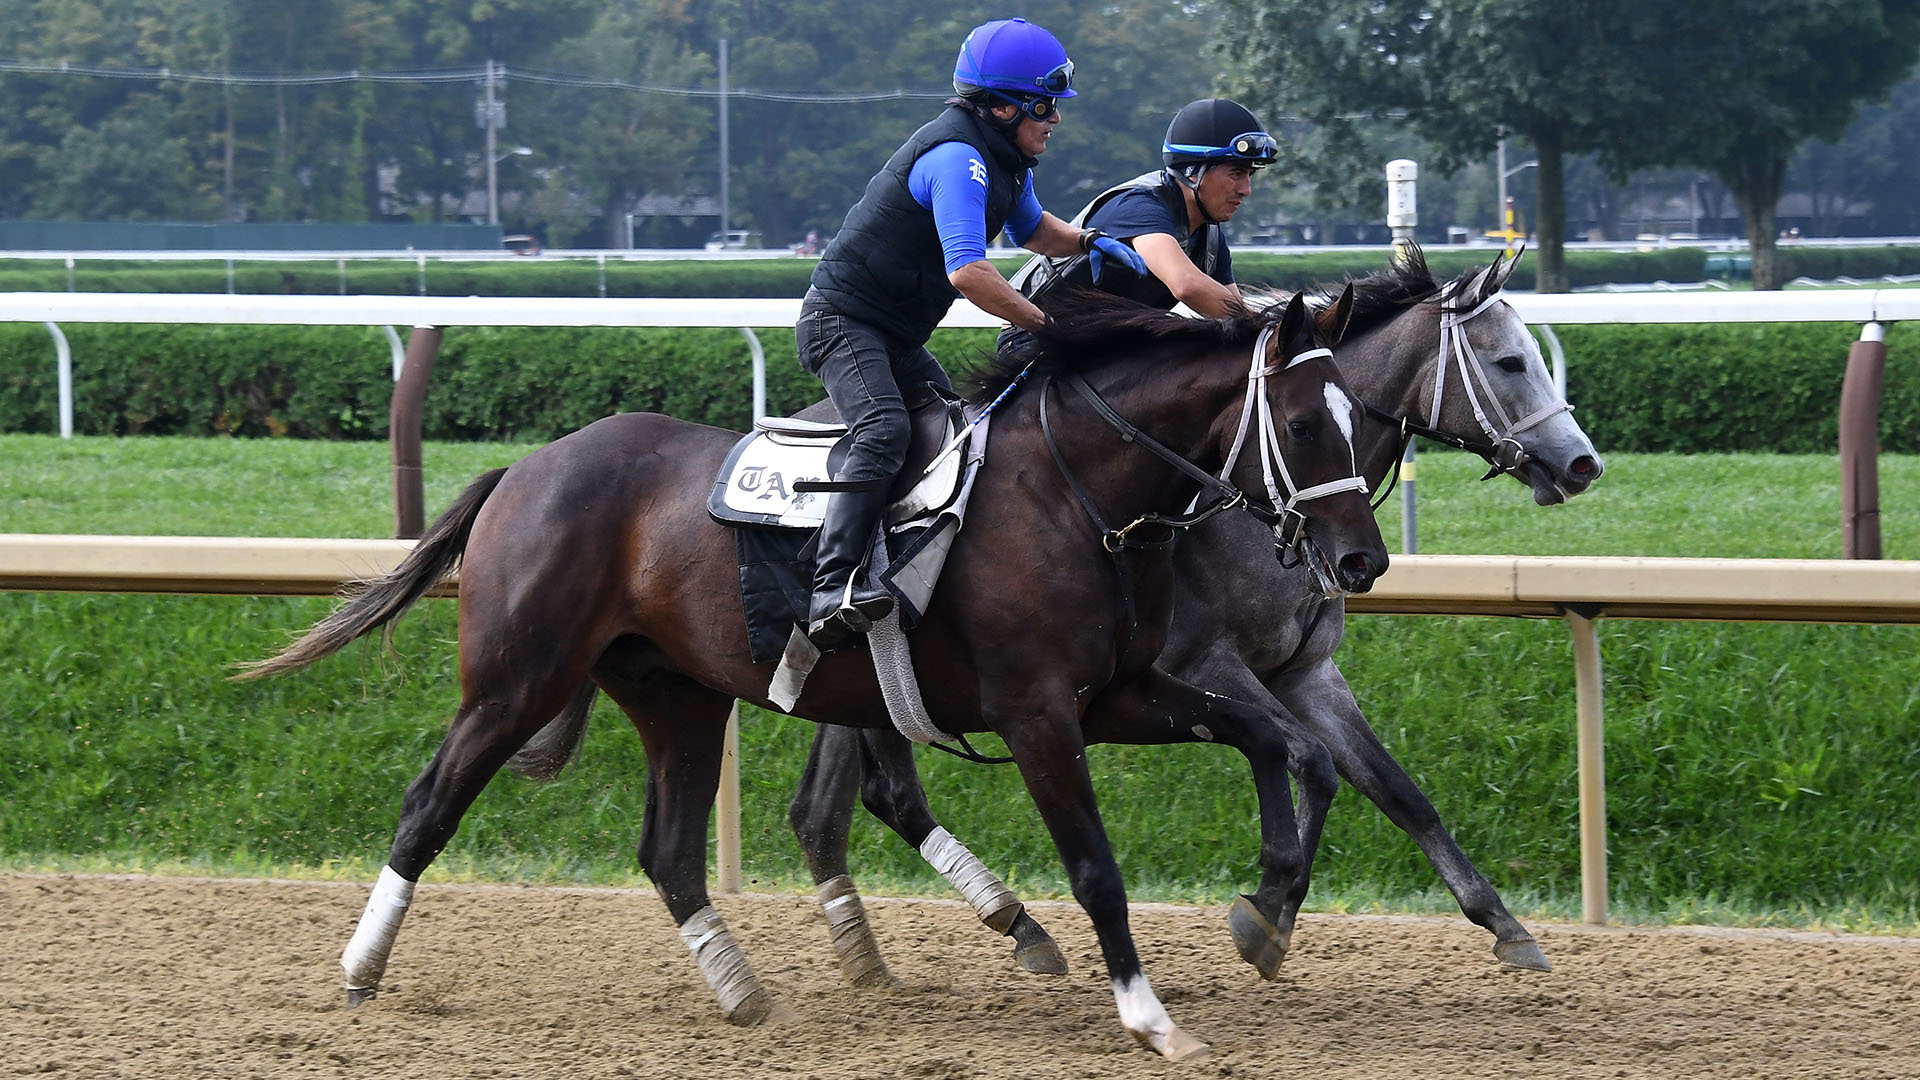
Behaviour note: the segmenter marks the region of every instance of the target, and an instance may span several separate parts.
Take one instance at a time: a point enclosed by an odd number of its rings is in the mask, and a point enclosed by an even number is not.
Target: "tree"
[[[1223,16],[1215,37],[1239,88],[1273,113],[1292,112],[1311,125],[1293,158],[1294,166],[1315,178],[1324,200],[1353,200],[1363,190],[1377,201],[1381,161],[1363,161],[1365,123],[1395,118],[1428,140],[1436,159],[1422,166],[1444,174],[1489,154],[1500,137],[1515,132],[1532,143],[1538,162],[1538,289],[1564,292],[1564,162],[1567,155],[1592,152],[1617,173],[1630,166],[1621,152],[1648,117],[1671,111],[1657,94],[1664,84],[1642,68],[1647,48],[1666,39],[1665,4],[1611,0],[1458,0],[1436,5],[1421,0],[1221,0]]]
[[[1798,149],[1813,137],[1839,139],[1863,102],[1879,97],[1911,70],[1920,51],[1920,0],[1697,0],[1672,9],[1675,35],[1662,51],[1669,77],[1667,94],[1685,93],[1690,108],[1668,112],[1654,148],[1671,163],[1696,165],[1712,170],[1740,201],[1746,222],[1756,289],[1778,289],[1782,278],[1776,254],[1775,209],[1784,190],[1788,164]]]

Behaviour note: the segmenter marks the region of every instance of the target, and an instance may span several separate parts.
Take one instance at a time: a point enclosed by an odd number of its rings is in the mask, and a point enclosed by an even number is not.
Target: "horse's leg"
[[[1053,839],[1076,898],[1091,919],[1101,947],[1123,1026],[1139,1041],[1173,1060],[1207,1055],[1207,1045],[1178,1028],[1150,986],[1131,936],[1124,883],[1101,820],[1085,754],[1086,744],[1072,706],[1073,687],[1052,684],[1052,680],[1008,678],[993,689],[1008,688],[1001,699],[982,702],[985,720],[1006,742],[1034,802]]]
[[[1087,734],[1096,741],[1154,745],[1198,742],[1219,743],[1239,750],[1248,760],[1258,800],[1261,830],[1261,882],[1254,893],[1239,896],[1229,911],[1229,927],[1238,952],[1266,979],[1276,979],[1289,947],[1297,896],[1305,896],[1310,861],[1302,846],[1302,829],[1297,827],[1288,776],[1290,768],[1302,777],[1302,801],[1323,806],[1338,783],[1330,756],[1234,656],[1228,662],[1187,667],[1182,673],[1206,671],[1206,692],[1155,667],[1125,694],[1102,696],[1098,712],[1089,711]]]
[[[452,838],[462,816],[493,775],[522,744],[565,706],[583,672],[571,679],[554,677],[524,681],[494,677],[505,673],[497,667],[470,671],[458,715],[430,763],[406,790],[395,841],[361,919],[341,958],[349,1008],[374,996],[419,876]]]
[[[1023,970],[1045,974],[1066,974],[1066,958],[1044,927],[1029,915],[1018,897],[967,848],[936,821],[927,802],[909,741],[896,730],[875,728],[855,732],[864,760],[861,794],[864,807],[915,849],[962,895],[985,926],[1014,940],[1014,959]]]
[[[846,856],[854,794],[860,782],[862,755],[857,730],[828,724],[816,725],[814,740],[789,813],[789,822],[806,858],[844,977],[854,986],[886,985],[895,982],[885,965],[848,868]]]
[[[1529,931],[1509,913],[1495,889],[1460,849],[1429,800],[1379,740],[1359,708],[1345,679],[1330,659],[1305,672],[1284,675],[1274,681],[1273,692],[1287,702],[1328,749],[1339,772],[1418,844],[1471,921],[1497,935],[1494,950],[1501,963],[1514,967],[1548,972],[1552,967]]]
[[[704,978],[708,981],[728,1022],[744,1026],[760,1023],[775,1012],[775,1004],[735,942],[719,913],[712,907],[707,888],[707,824],[718,789],[726,720],[733,699],[676,674],[644,670],[644,648],[629,648],[604,660],[595,670],[595,679],[633,721],[645,744],[647,759],[646,807],[637,859],[658,890]]]

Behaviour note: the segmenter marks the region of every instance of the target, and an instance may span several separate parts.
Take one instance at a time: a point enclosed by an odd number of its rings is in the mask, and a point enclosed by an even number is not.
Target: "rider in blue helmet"
[[[818,553],[807,627],[808,637],[824,652],[850,644],[892,608],[893,596],[861,573],[892,482],[905,460],[910,430],[902,390],[930,382],[949,389],[949,380],[924,344],[959,296],[1019,327],[1038,327],[1046,318],[986,258],[986,244],[1003,230],[1017,243],[1038,253],[1059,257],[1101,248],[1104,256],[1144,268],[1130,249],[1045,213],[1034,194],[1031,171],[1060,119],[1059,101],[1075,96],[1072,62],[1052,33],[1022,19],[1005,19],[978,25],[960,46],[954,69],[955,96],[939,116],[913,133],[873,178],[820,258],[796,330],[799,359],[804,368],[820,377],[850,436],[817,539]]]
[[[1163,168],[1122,183],[1098,196],[1074,220],[1124,242],[1138,253],[1151,273],[1144,276],[1107,276],[1096,285],[1165,310],[1180,302],[1201,315],[1221,316],[1239,307],[1240,298],[1222,225],[1231,219],[1251,190],[1252,173],[1276,160],[1277,142],[1246,107],[1228,99],[1201,99],[1182,107],[1171,120],[1162,147]],[[1090,258],[1033,259],[1013,279],[1026,295],[1034,296],[1048,289],[1096,286]]]

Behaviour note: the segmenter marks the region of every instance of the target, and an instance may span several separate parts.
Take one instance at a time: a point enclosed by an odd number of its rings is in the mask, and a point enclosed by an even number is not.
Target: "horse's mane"
[[[1284,313],[1286,293],[1249,293],[1247,305],[1223,318],[1197,318],[1174,314],[1099,290],[1072,290],[1043,296],[1037,303],[1053,322],[1018,348],[1002,350],[962,379],[964,391],[977,404],[992,400],[1030,364],[1034,375],[1086,372],[1169,341],[1204,348],[1250,344],[1264,327],[1277,323]],[[1484,270],[1472,267],[1447,284],[1435,280],[1417,243],[1398,245],[1386,268],[1339,284],[1320,284],[1307,291],[1310,305],[1317,313],[1329,309],[1348,285],[1354,290],[1354,307],[1345,333],[1349,337],[1368,332],[1442,292],[1447,285],[1463,285]],[[1478,299],[1460,296],[1454,302],[1470,309]]]
[[[992,400],[1030,365],[1033,376],[1089,372],[1170,342],[1193,348],[1213,348],[1251,343],[1266,324],[1277,323],[1284,311],[1281,304],[1262,310],[1244,308],[1224,318],[1196,318],[1172,313],[1103,291],[1082,289],[1044,295],[1036,302],[1052,321],[1019,346],[1001,350],[963,378],[963,390],[971,402],[984,403]]]

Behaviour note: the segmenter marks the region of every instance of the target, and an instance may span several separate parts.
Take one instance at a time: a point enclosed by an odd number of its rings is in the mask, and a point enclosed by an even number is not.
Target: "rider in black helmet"
[[[1030,173],[1060,118],[1060,101],[1073,97],[1073,65],[1053,34],[1022,19],[1002,19],[977,26],[960,46],[953,73],[956,94],[939,116],[915,132],[875,175],[820,258],[796,330],[799,360],[820,379],[851,434],[834,482],[850,486],[831,493],[817,540],[818,554],[807,628],[808,636],[823,652],[846,646],[892,609],[892,596],[860,574],[893,478],[904,463],[910,433],[902,389],[927,382],[948,386],[947,377],[924,346],[934,328],[959,296],[1019,327],[1037,327],[1046,317],[986,259],[986,244],[1004,229],[1014,241],[1040,254],[1063,256],[1100,247],[1107,264],[1138,266],[1138,256],[1116,241],[1074,228],[1040,208]]]
[[[1163,168],[1118,185],[1097,197],[1074,221],[1133,247],[1145,263],[1151,276],[1105,275],[1096,283],[1089,256],[1032,260],[1014,277],[1014,284],[1031,297],[1050,289],[1097,286],[1166,310],[1181,302],[1201,315],[1222,316],[1240,303],[1222,225],[1231,219],[1251,190],[1251,173],[1274,162],[1278,144],[1248,109],[1228,99],[1201,99],[1180,108],[1169,125],[1162,147]]]

